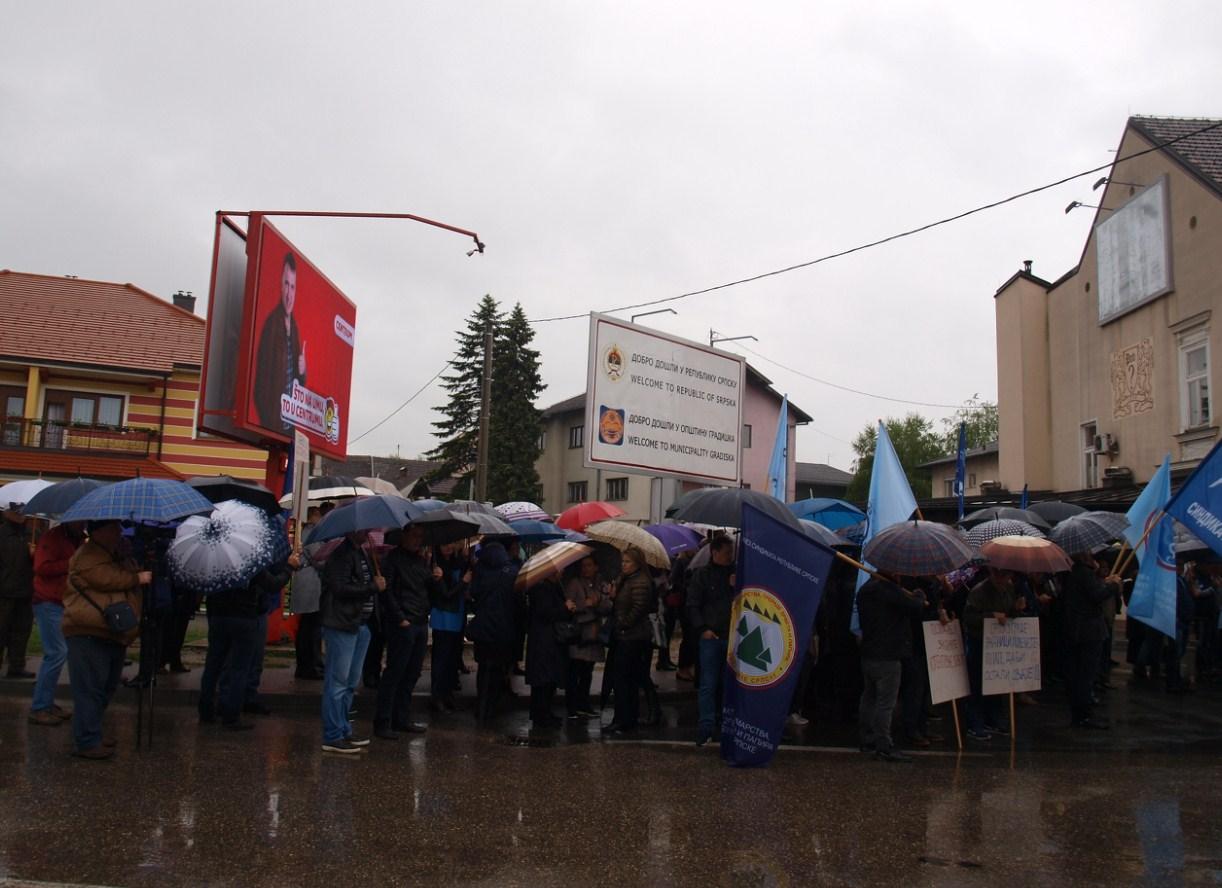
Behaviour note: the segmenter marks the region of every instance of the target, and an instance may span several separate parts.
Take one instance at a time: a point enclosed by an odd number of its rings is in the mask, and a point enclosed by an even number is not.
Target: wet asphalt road
[[[4,880],[127,886],[480,884],[487,885],[926,885],[935,886],[1217,884],[1222,881],[1222,770],[1216,747],[1170,753],[1065,745],[1049,750],[996,748],[956,757],[949,749],[902,766],[875,762],[852,750],[812,746],[783,750],[768,769],[738,772],[721,764],[715,748],[695,749],[681,724],[631,742],[599,743],[594,724],[534,735],[520,712],[509,714],[496,732],[477,732],[464,714],[435,723],[425,737],[378,742],[357,760],[322,754],[317,720],[305,711],[262,718],[254,731],[238,734],[198,725],[189,706],[161,707],[154,749],[134,751],[134,709],[123,703],[113,708],[108,727],[120,744],[115,760],[99,763],[71,759],[69,729],[27,726],[23,699],[0,697],[0,885]]]

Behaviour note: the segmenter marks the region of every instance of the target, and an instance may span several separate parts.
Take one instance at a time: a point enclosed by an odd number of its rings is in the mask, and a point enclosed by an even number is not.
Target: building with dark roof
[[[830,498],[843,499],[853,475],[849,472],[821,463],[795,462],[795,479],[794,500],[798,501],[809,498]]]
[[[981,447],[967,450],[965,454],[965,469],[964,490],[965,496],[976,496],[1000,489],[999,472],[999,441],[993,441]],[[957,467],[957,453],[922,463],[919,468],[930,470],[931,480],[931,496],[936,497],[949,497],[954,495],[954,485]]]
[[[109,479],[227,474],[260,481],[264,478],[267,455],[261,450],[197,434],[195,419],[204,347],[205,321],[193,313],[194,298],[180,293],[172,304],[133,285],[1,271],[0,285],[0,480],[39,476],[50,479],[82,476]]]
[[[1136,116],[1127,121],[1112,169],[1075,203],[1065,210],[1094,211],[1094,222],[1077,265],[1053,282],[1034,275],[1029,263],[1009,278],[995,294],[999,429],[998,482],[1001,488],[1017,492],[1024,487],[1058,494],[1106,489],[1131,490],[1148,480],[1169,452],[1174,474],[1182,477],[1200,462],[1218,438],[1218,412],[1210,397],[1220,382],[1216,359],[1222,347],[1222,320],[1211,317],[1222,302],[1222,120]]]

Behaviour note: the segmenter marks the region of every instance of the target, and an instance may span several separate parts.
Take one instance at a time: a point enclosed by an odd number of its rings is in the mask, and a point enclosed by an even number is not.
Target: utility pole
[[[482,381],[480,419],[478,436],[476,480],[473,499],[479,502],[486,502],[488,482],[488,459],[490,410],[494,336],[492,327],[490,323],[486,330],[484,340],[484,365]]]

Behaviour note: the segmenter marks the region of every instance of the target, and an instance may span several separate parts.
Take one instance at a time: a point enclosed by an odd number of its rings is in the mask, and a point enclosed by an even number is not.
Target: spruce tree
[[[495,344],[490,433],[488,497],[495,503],[524,500],[536,503],[541,495],[540,481],[536,468],[541,428],[541,415],[535,404],[544,387],[540,377],[539,352],[529,347],[535,335],[519,302],[501,328]]]
[[[442,376],[442,386],[449,395],[447,403],[435,409],[444,415],[444,419],[433,422],[434,434],[442,442],[425,456],[442,463],[430,478],[436,479],[459,475],[463,480],[455,489],[455,497],[470,498],[473,491],[472,478],[476,467],[481,395],[484,366],[484,336],[490,325],[496,338],[503,334],[505,320],[496,301],[489,295],[485,295],[467,321],[466,329],[456,332],[457,346],[450,373]]]

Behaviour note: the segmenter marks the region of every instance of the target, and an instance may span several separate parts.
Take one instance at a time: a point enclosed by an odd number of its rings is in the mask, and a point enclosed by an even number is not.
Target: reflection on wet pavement
[[[187,710],[162,709],[153,751],[134,752],[130,710],[117,706],[112,723],[120,752],[114,761],[99,763],[70,759],[68,730],[28,726],[21,701],[0,699],[0,878],[129,886],[399,884],[570,885],[883,885],[1216,884],[1222,880],[1222,828],[1218,827],[1217,793],[1222,767],[1211,754],[1024,752],[1011,767],[1009,754],[921,758],[910,765],[889,765],[844,752],[783,752],[767,770],[735,771],[722,765],[713,749],[680,744],[570,742],[569,735],[533,736],[511,717],[507,732],[477,732],[465,718],[434,725],[425,736],[378,743],[357,759],[326,756],[319,751],[319,724],[309,717],[271,717],[243,736],[199,726]]]

